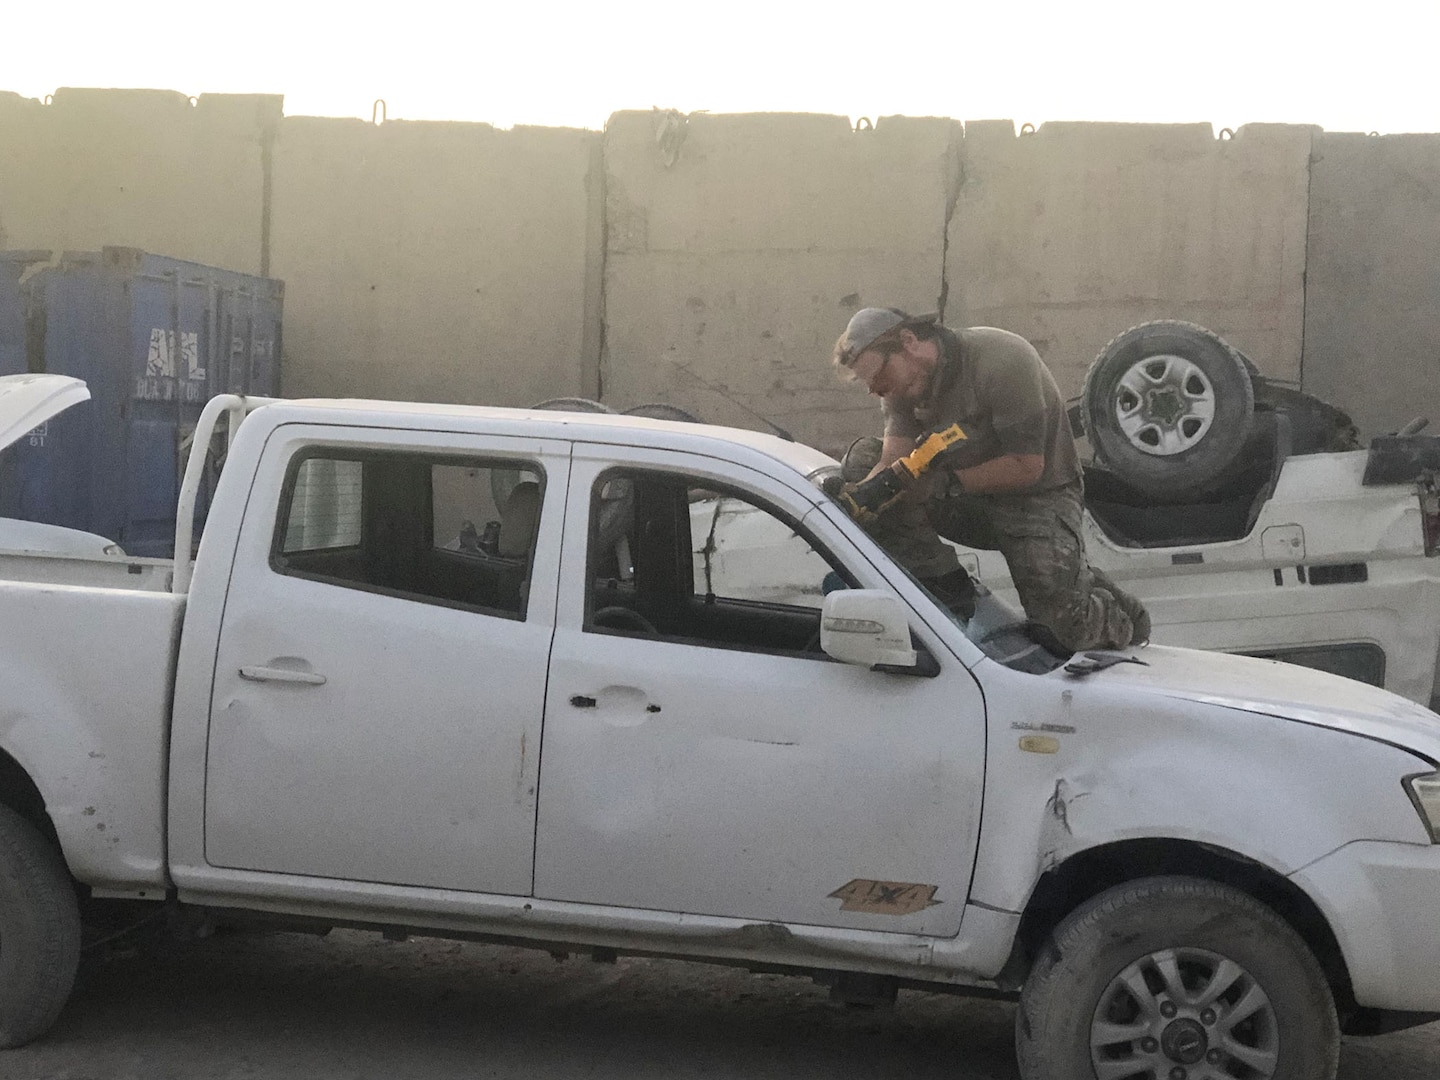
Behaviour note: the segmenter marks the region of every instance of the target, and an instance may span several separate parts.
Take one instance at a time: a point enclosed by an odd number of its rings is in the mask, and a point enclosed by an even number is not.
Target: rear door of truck
[[[528,438],[284,424],[266,442],[238,541],[218,646],[206,757],[205,861],[214,868],[517,895],[531,892],[537,780],[546,668],[552,639],[562,514],[569,469],[569,443]]]

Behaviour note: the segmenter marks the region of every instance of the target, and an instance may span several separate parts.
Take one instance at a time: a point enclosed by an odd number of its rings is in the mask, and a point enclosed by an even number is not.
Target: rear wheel
[[[61,857],[32,824],[6,806],[0,805],[0,1048],[21,1046],[44,1033],[54,1022],[69,996],[78,964],[81,932],[77,901],[72,881]]]
[[[1333,1080],[1338,1066],[1339,1030],[1332,995],[1318,963],[1298,934],[1274,912],[1240,891],[1216,883],[1181,877],[1155,877],[1112,888],[1081,906],[1060,924],[1036,961],[1022,992],[1016,1023],[1017,1057],[1026,1080]]]

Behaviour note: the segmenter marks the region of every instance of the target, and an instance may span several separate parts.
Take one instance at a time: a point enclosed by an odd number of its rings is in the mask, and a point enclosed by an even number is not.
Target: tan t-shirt
[[[1076,481],[1081,475],[1072,429],[1056,382],[1033,346],[1019,335],[998,328],[976,327],[952,331],[942,327],[938,339],[942,355],[925,397],[915,402],[884,401],[885,434],[913,438],[958,421],[968,439],[948,454],[945,463],[951,469],[964,469],[1006,454],[1043,455],[1045,464],[1040,480],[1029,490],[1050,490]]]

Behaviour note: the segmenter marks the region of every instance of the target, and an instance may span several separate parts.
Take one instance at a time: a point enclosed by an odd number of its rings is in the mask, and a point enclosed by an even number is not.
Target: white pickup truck
[[[753,432],[624,417],[355,401],[262,402],[220,397],[204,410],[195,445],[228,413],[231,445],[193,566],[185,555],[204,450],[197,449],[182,490],[175,563],[114,555],[0,555],[0,1044],[37,1038],[66,1004],[83,922],[116,906],[170,905],[221,919],[478,937],[564,950],[673,956],[809,974],[848,996],[883,998],[899,987],[1018,996],[1017,1051],[1026,1080],[1149,1076],[1326,1080],[1336,1069],[1340,1031],[1373,1032],[1430,1019],[1440,1004],[1440,717],[1384,689],[1286,664],[1161,646],[1072,657],[1053,654],[993,595],[965,622],[939,608],[813,482],[835,464],[819,452]],[[781,598],[747,598],[743,564],[716,541],[725,507],[779,524],[805,578]],[[0,408],[28,418],[54,385],[33,377]]]

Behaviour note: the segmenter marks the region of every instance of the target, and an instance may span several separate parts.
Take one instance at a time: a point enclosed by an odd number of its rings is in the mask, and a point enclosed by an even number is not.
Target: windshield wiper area
[[[1065,665],[1064,670],[1068,673],[1081,676],[1088,675],[1124,663],[1133,663],[1148,667],[1148,662],[1131,655],[1115,652],[1091,651],[1082,654]]]

